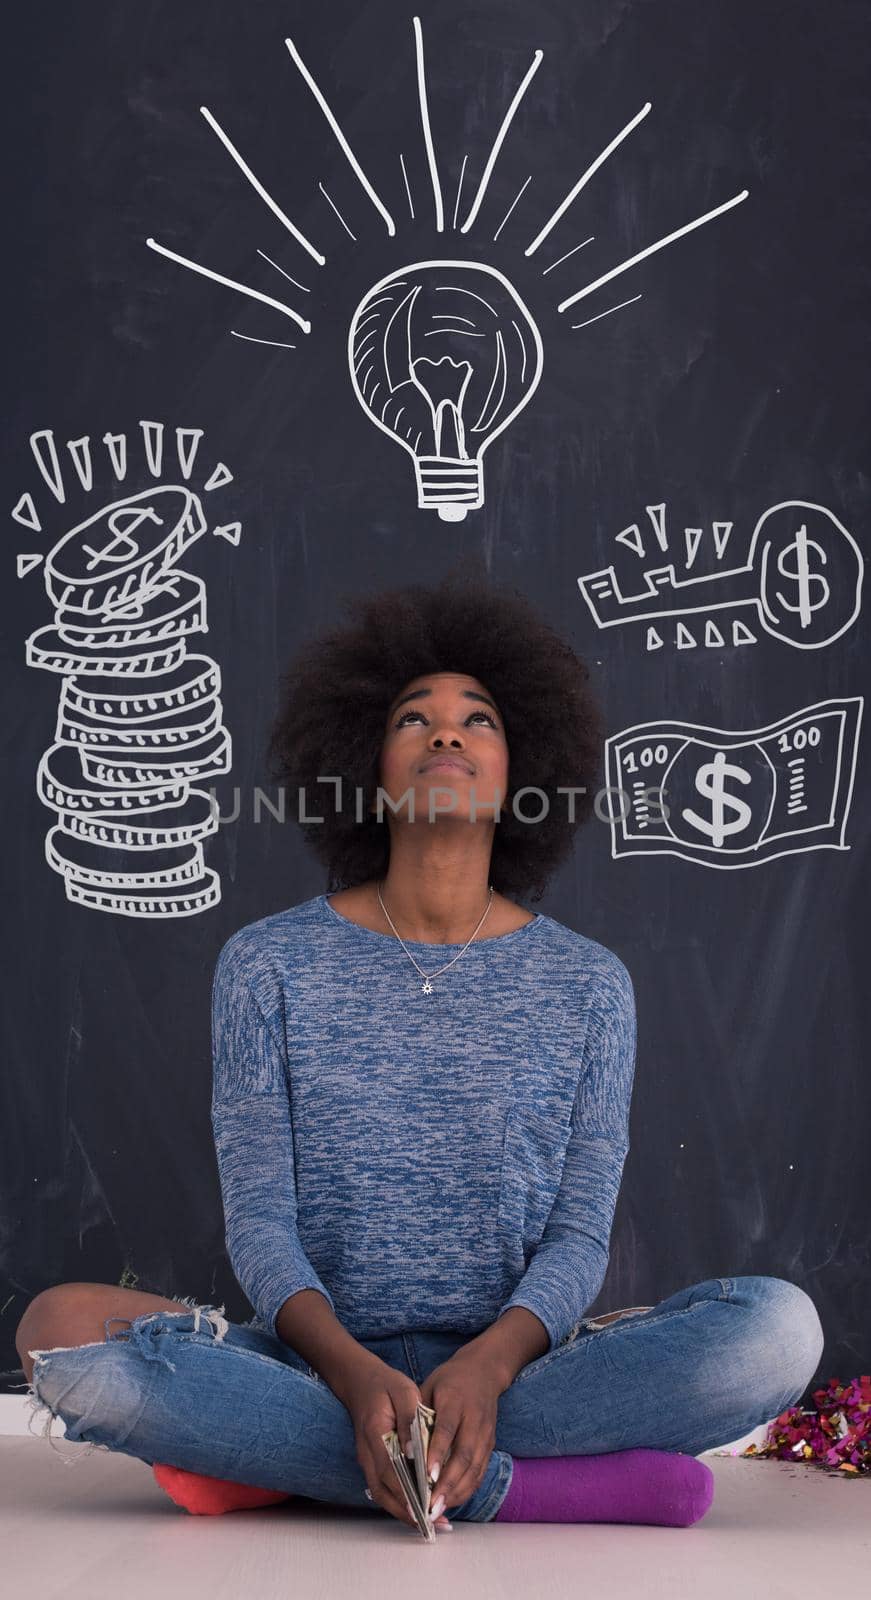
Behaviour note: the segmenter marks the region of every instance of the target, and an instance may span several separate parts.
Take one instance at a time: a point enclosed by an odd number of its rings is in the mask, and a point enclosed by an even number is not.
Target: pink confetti
[[[814,1411],[791,1406],[769,1424],[766,1440],[761,1446],[751,1445],[742,1452],[742,1456],[773,1457],[804,1462],[853,1476],[871,1473],[871,1375],[864,1374],[843,1384],[837,1379],[830,1379],[826,1386],[813,1391]]]

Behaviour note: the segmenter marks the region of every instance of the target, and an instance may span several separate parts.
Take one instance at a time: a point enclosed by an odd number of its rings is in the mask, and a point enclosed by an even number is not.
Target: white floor
[[[66,1441],[61,1424],[54,1424],[53,1443],[27,1432],[24,1400],[0,1395],[0,1534],[4,1596],[38,1596],[38,1600],[151,1600],[156,1596],[202,1600],[380,1600],[400,1594],[423,1600],[510,1600],[520,1596],[564,1600],[600,1595],[615,1599],[751,1600],[837,1593],[853,1600],[867,1592],[871,1560],[871,1483],[800,1463],[738,1457],[731,1453],[765,1437],[765,1428],[703,1457],[717,1478],[714,1502],[704,1519],[686,1530],[614,1524],[458,1524],[431,1546],[396,1521],[294,1498],[278,1506],[216,1517],[192,1517],[166,1497],[146,1464],[118,1453],[86,1452],[87,1446]]]

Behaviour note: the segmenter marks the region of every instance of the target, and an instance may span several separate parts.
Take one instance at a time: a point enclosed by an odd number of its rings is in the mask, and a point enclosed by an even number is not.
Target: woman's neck
[[[382,883],[373,887],[379,911],[378,891],[389,915],[402,937],[412,940],[437,943],[462,942],[469,938],[482,916],[487,912],[485,927],[489,928],[493,909],[486,873],[470,871],[459,876],[423,870],[411,876],[396,869],[392,862]]]
[[[415,901],[411,914],[395,906],[388,885],[381,888],[382,897],[400,936],[411,942],[439,944],[465,943],[472,934],[487,905],[489,890],[485,885],[478,899],[469,909],[464,921],[456,913],[436,924],[432,919],[425,926],[419,914],[419,902]],[[376,932],[387,933],[392,931],[378,900],[379,880],[372,880],[328,896],[331,906],[351,921]],[[477,935],[478,939],[492,938],[513,931],[534,919],[534,914],[494,891],[489,910]]]

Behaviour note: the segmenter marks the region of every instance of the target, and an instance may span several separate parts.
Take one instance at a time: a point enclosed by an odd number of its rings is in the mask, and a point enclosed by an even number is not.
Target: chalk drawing
[[[860,697],[819,701],[763,727],[735,732],[669,718],[636,724],[606,739],[605,783],[613,856],[669,854],[708,867],[731,869],[755,866],[780,856],[823,849],[846,850],[845,835],[853,788],[864,699]]]
[[[506,188],[514,197],[505,210],[505,190],[495,199],[494,173],[507,177],[512,131],[519,122],[545,54],[537,48],[505,107],[481,167],[466,151],[459,167],[437,148],[429,92],[423,25],[414,15],[407,67],[415,75],[418,115],[388,179],[397,196],[388,204],[372,177],[362,152],[351,148],[340,117],[291,37],[284,40],[287,51],[372,207],[371,220],[381,219],[391,240],[400,227],[425,222],[428,200],[412,193],[405,153],[416,140],[423,150],[431,189],[432,226],[439,236],[449,229],[470,239],[471,259],[460,263],[443,260],[441,239],[431,250],[437,259],[395,269],[371,288],[354,315],[349,342],[352,385],[368,417],[414,456],[418,507],[437,510],[443,520],[459,520],[484,504],[481,455],[531,397],[541,375],[542,347],[536,324],[507,279],[486,261],[490,246],[510,241],[530,259],[569,217],[576,220],[582,196],[596,174],[653,110],[648,100],[596,154],[531,239],[527,216],[534,173]],[[363,310],[373,309],[379,291],[416,271],[449,267],[488,281],[478,294],[485,306],[492,300],[494,278],[501,284],[496,299],[505,308],[506,293],[516,301],[516,312],[499,326],[467,333],[463,344],[453,345],[460,323],[452,329],[420,328],[421,311],[437,285],[420,282],[409,309],[395,307],[406,334],[413,323],[414,337],[441,336],[440,356],[413,349],[402,367],[391,354],[388,375],[377,351],[367,371],[360,363],[375,348],[356,343]],[[560,314],[640,262],[747,199],[747,189],[688,221],[570,292],[562,287],[557,307]],[[203,105],[200,112],[242,174],[285,230],[282,241],[322,267],[326,256],[299,228],[258,178],[212,111]],[[147,246],[169,260],[293,320],[304,333],[311,333],[312,322],[291,304],[148,237]],[[296,344],[265,329],[249,332],[233,328],[230,335],[252,347],[295,352]],[[331,249],[357,245],[359,236],[320,179],[316,186],[343,230]],[[643,299],[640,291],[571,324],[571,330],[586,330]],[[496,427],[470,417],[486,372]],[[537,276],[544,280],[593,241],[593,235],[562,250]],[[260,247],[257,252],[298,289],[304,286]],[[446,223],[445,189],[447,172],[451,173],[448,209],[456,181],[452,219]],[[474,359],[468,342],[476,336],[488,341]],[[466,213],[460,223],[460,200],[468,175]],[[515,383],[518,361],[526,363],[526,377]],[[390,346],[399,346],[402,334],[394,332]]]
[[[864,562],[857,542],[832,511],[816,503],[794,500],[780,502],[761,514],[753,533],[745,563],[692,577],[677,575],[674,563],[644,568],[642,588],[624,594],[613,565],[579,577],[578,585],[598,628],[751,607],[761,627],[775,639],[798,649],[813,650],[829,645],[849,630],[860,609]],[[645,507],[661,551],[669,548],[664,503]],[[641,528],[637,522],[616,535],[616,539],[644,561],[647,553]],[[703,528],[683,528],[687,572],[693,567],[703,540]],[[721,562],[732,532],[732,521],[712,524],[715,561]],[[737,617],[732,623],[732,646],[758,642],[756,635]],[[675,642],[677,649],[695,648],[699,641],[687,623],[677,622]],[[704,647],[723,648],[728,640],[710,617],[705,625]],[[657,650],[665,644],[660,631],[653,625],[647,629],[647,650]]]
[[[442,520],[457,521],[484,503],[483,454],[528,402],[538,384],[542,368],[542,340],[532,317],[508,279],[494,268],[464,261],[436,260],[413,263],[378,281],[365,295],[352,318],[348,339],[348,360],[354,393],[369,418],[413,458],[419,507],[437,511]]]
[[[25,644],[27,664],[62,676],[54,740],[38,762],[36,793],[57,818],[46,839],[46,861],[63,879],[68,900],[91,909],[131,917],[170,918],[197,915],[220,901],[219,874],[204,864],[202,840],[217,830],[220,818],[202,781],[231,769],[231,738],[222,721],[220,667],[209,655],[189,651],[189,636],[207,632],[205,583],[177,563],[209,530],[202,500],[185,482],[151,483],[112,500],[62,534],[47,552],[22,552],[17,559],[18,576],[42,568],[46,592],[54,610],[53,622],[32,631]],[[56,500],[65,506],[68,486],[51,429],[30,435],[31,454]],[[155,478],[167,462],[164,423],[141,421],[144,467]],[[171,470],[187,481],[192,473],[204,430],[178,427]],[[94,475],[89,439],[66,441],[79,487],[92,489]],[[127,434],[107,434],[102,438],[116,482],[126,478],[130,457]],[[24,494],[11,513],[20,524],[41,532],[44,527],[31,494]],[[202,491],[215,492],[233,480],[228,467],[220,462],[209,473]],[[242,526],[237,522],[214,526],[212,534],[238,546]]]

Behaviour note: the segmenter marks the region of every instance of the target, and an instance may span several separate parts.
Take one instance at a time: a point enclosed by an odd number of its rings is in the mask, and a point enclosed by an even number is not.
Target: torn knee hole
[[[224,1340],[230,1324],[224,1313],[225,1307],[200,1306],[193,1297],[179,1297],[178,1303],[185,1308],[175,1312],[161,1309],[132,1319],[113,1317],[107,1318],[104,1325],[107,1342],[128,1342],[134,1329],[138,1330],[162,1318],[174,1319],[194,1314],[194,1332],[201,1332],[201,1322],[204,1317],[212,1329],[216,1342]],[[124,1325],[114,1334],[109,1331],[112,1322],[119,1322]]]

